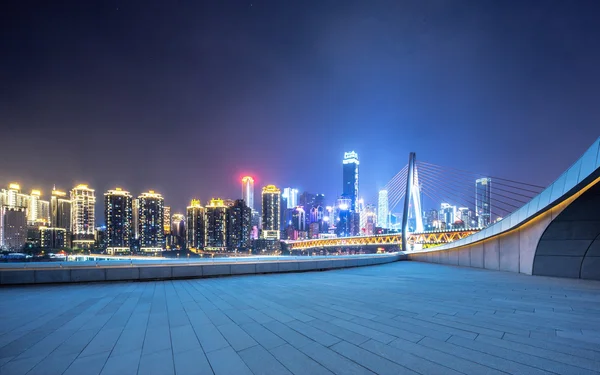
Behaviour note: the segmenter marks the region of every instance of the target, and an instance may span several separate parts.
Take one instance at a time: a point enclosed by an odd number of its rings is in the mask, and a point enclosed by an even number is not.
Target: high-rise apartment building
[[[476,180],[476,184],[475,188],[476,192],[476,212],[478,220],[478,227],[486,227],[490,225],[491,221],[491,178],[481,178]]]
[[[71,201],[67,196],[66,192],[57,190],[54,188],[51,193],[50,208],[50,226],[54,228],[64,228],[70,235],[71,229]]]
[[[273,185],[268,185],[262,188],[262,238],[269,239],[280,239],[280,227],[281,209],[280,205],[281,197],[281,190]]]
[[[225,251],[227,247],[227,208],[222,199],[211,199],[208,205],[205,206],[205,231],[206,235],[205,244],[205,250],[210,251]]]
[[[227,214],[227,247],[229,251],[244,252],[248,251],[250,248],[251,234],[252,227],[251,223],[252,217],[252,211],[241,198],[240,200],[236,200],[232,206],[228,207]]]
[[[358,154],[353,151],[344,153],[343,166],[343,195],[351,200],[350,209],[352,211],[356,211],[358,201],[359,185],[359,161]]]
[[[132,205],[133,197],[128,191],[125,191],[120,188],[107,191],[104,195],[105,216],[106,224],[106,235],[105,240],[108,254],[115,254],[121,252],[129,252],[131,247],[133,218],[133,209]]]
[[[164,226],[164,200],[162,196],[151,189],[149,192],[143,193],[138,197],[138,229],[140,250],[144,252],[151,252],[162,251],[165,245]]]
[[[58,228],[40,227],[40,247],[47,249],[60,249],[67,246],[67,230],[63,228]]]
[[[0,190],[0,206],[6,206],[10,208],[27,208],[28,204],[29,196],[20,192],[20,185],[16,183],[10,183],[8,188]]]
[[[246,176],[242,178],[242,198],[247,206],[248,207],[252,210],[254,210],[254,180],[251,176]]]
[[[200,200],[193,199],[187,208],[186,227],[186,238],[187,236],[186,244],[188,249],[203,249],[205,241],[205,222],[204,224],[205,216],[204,207],[201,206]]]
[[[383,228],[388,228],[389,226],[388,219],[389,215],[388,196],[388,190],[380,190],[378,196],[378,201],[377,222],[377,226]]]
[[[0,249],[11,251],[20,251],[26,243],[27,237],[27,223],[26,208],[24,207],[2,205],[4,206],[0,206]]]
[[[165,237],[171,234],[171,226],[172,222],[171,217],[171,207],[169,206],[164,206],[163,210],[164,212],[164,216],[163,220],[164,220],[163,226],[164,230],[164,235]]]
[[[281,208],[289,208],[293,209],[297,207],[298,205],[298,193],[299,193],[298,189],[287,187],[289,188],[284,188],[281,197],[286,200],[287,206]]]
[[[94,244],[95,226],[95,204],[96,202],[95,191],[84,184],[79,184],[71,190],[71,231],[73,238],[72,244],[74,248],[89,248]]]
[[[132,240],[137,241],[139,238],[139,201],[137,198],[133,198],[135,199],[132,199]]]

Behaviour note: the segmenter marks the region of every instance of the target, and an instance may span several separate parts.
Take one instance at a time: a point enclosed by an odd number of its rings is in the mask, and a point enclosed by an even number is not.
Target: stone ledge
[[[121,267],[111,267],[101,266],[97,267],[32,269],[8,269],[0,270],[0,285],[59,283],[68,283],[110,281],[132,281],[161,280],[256,274],[292,272],[319,271],[343,268],[365,266],[388,263],[407,259],[406,255],[396,254],[395,255],[371,257],[330,259],[308,258],[304,260],[300,260],[257,262],[244,262],[225,264],[212,264],[190,265],[184,264],[144,265]]]

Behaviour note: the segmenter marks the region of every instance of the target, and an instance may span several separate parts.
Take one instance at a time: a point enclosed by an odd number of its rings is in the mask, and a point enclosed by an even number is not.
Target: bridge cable
[[[492,179],[495,184],[532,193],[536,195],[540,193],[545,188],[534,185],[533,186],[541,190],[532,190],[521,187],[508,184],[497,181],[500,180],[505,180],[477,173],[462,171],[458,171],[454,172],[443,168],[437,165],[424,162],[416,162],[420,168],[433,169],[440,171],[440,172],[451,173],[454,175],[464,175],[474,179],[481,178],[488,178]],[[532,186],[531,184],[523,183],[515,181],[508,180],[515,184],[519,184],[528,186]]]
[[[495,195],[509,199],[524,204],[529,203],[526,201],[524,201],[511,197],[498,193],[494,192],[495,189],[492,184],[491,192]],[[428,175],[434,178],[439,177],[445,178],[446,176],[441,175],[436,172],[431,171],[427,171],[425,172],[422,168],[422,172],[424,172],[424,174],[430,174]],[[453,179],[448,179],[457,182],[459,182]],[[528,198],[532,198],[534,197],[530,197]]]
[[[454,170],[460,172],[478,175],[480,175],[483,177],[487,177],[498,180],[519,184],[541,189],[545,189],[546,187],[528,183],[512,180],[499,177],[491,176],[487,176],[483,174],[477,173],[472,172],[456,168],[450,167],[444,167],[431,163],[420,161],[418,163],[424,164],[440,168]]]

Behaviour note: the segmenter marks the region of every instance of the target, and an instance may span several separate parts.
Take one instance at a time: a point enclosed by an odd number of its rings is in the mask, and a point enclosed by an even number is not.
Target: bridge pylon
[[[423,246],[419,244],[412,244],[410,249],[408,246],[409,226],[409,218],[412,216],[415,220],[415,226],[412,231],[420,233],[424,231],[422,216],[421,197],[418,177],[418,173],[416,165],[416,153],[412,152],[409,155],[407,179],[402,220],[402,251],[419,250]]]

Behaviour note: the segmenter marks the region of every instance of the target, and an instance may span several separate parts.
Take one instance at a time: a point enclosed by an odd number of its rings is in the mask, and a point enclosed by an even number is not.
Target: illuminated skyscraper
[[[71,231],[71,201],[67,197],[66,192],[61,191],[53,189],[51,194],[50,209],[50,226],[54,228],[64,228],[69,234]]]
[[[262,238],[269,239],[280,239],[280,227],[281,209],[280,205],[281,197],[281,190],[273,185],[268,185],[262,188]]]
[[[351,200],[350,210],[356,212],[359,188],[359,161],[358,154],[353,151],[344,153],[343,166],[343,195]]]
[[[171,207],[169,206],[165,206],[164,209],[164,225],[163,223],[164,229],[164,235],[166,236],[171,234],[171,222],[172,224],[171,217]]]
[[[254,210],[254,180],[251,176],[246,176],[242,178],[242,198],[247,206],[248,207],[252,210]]]
[[[152,189],[149,192],[141,194],[138,198],[138,230],[140,246],[140,250],[148,252],[155,251],[162,251],[165,245],[164,228],[164,200],[161,194],[155,193]]]
[[[304,208],[300,206],[297,206],[292,212],[292,225],[296,231],[307,231],[306,218],[306,214]]]
[[[73,248],[89,248],[94,244],[95,226],[95,204],[96,202],[95,191],[84,184],[79,184],[71,190],[71,223],[72,227],[71,232],[73,236]]]
[[[120,252],[129,252],[131,247],[133,215],[132,201],[133,199],[130,193],[119,188],[107,191],[104,195],[104,200],[106,227],[106,238],[105,238],[108,254],[114,254]]]
[[[388,195],[388,190],[379,190],[378,201],[377,224],[378,227],[385,228],[389,228],[388,216],[389,218]]]
[[[136,197],[132,201],[132,239],[134,240],[138,240],[139,238],[139,201]]]
[[[0,206],[0,248],[4,250],[15,251],[20,251],[26,243],[27,235],[27,226],[26,207],[11,206],[6,205],[4,206]]]
[[[182,214],[178,213],[173,213],[171,219],[171,234],[166,236],[167,246],[168,249],[182,249],[186,248],[186,216]]]
[[[10,183],[7,189],[2,189],[0,192],[0,206],[6,206],[10,208],[27,208],[28,204],[29,196],[20,192],[20,185],[16,183]]]
[[[287,187],[289,188],[284,188],[281,197],[286,199],[287,205],[287,207],[281,207],[284,208],[295,208],[298,204],[298,189],[291,188]]]
[[[202,207],[199,200],[193,199],[187,209],[186,231],[187,241],[187,249],[203,249],[205,241],[205,222],[204,224],[205,216],[204,207]]]
[[[251,226],[252,214],[252,210],[245,204],[244,200],[239,199],[234,202],[234,204],[227,209],[227,246],[229,251],[247,252],[250,247],[252,224]]]
[[[205,250],[210,251],[225,251],[227,246],[227,208],[222,199],[212,199],[205,208],[205,224],[206,242]]]
[[[481,178],[476,180],[476,212],[478,220],[478,227],[487,227],[491,222],[491,178]]]

